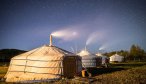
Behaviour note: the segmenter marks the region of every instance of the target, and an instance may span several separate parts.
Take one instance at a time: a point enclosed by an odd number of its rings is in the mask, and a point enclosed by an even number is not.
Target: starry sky
[[[75,38],[70,36],[69,39],[66,39],[53,37],[53,44],[57,46],[70,51],[75,50],[80,50],[84,48],[88,39],[91,42],[86,47],[92,52],[97,52],[101,48],[106,51],[121,50],[128,50],[132,44],[138,45],[146,50],[146,21],[146,0],[0,0],[0,49],[8,48],[12,48],[24,50],[30,50],[41,46],[45,44],[49,44],[49,35],[53,32],[64,30],[66,30],[69,32],[64,34],[69,34],[70,31],[74,31],[78,34]]]

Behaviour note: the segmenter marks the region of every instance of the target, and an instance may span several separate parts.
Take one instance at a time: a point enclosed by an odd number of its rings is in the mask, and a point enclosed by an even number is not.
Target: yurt
[[[96,55],[90,53],[85,49],[86,50],[82,50],[80,53],[76,54],[82,57],[82,66],[86,68],[96,67],[100,65],[101,65],[101,59],[102,61],[101,57],[97,57]]]
[[[105,56],[101,53],[98,53],[95,55],[102,58],[102,65],[110,63],[109,62],[109,57]]]
[[[124,57],[117,54],[115,54],[110,57],[110,61],[111,63],[114,62],[122,62],[124,59]]]
[[[45,45],[41,47],[37,48],[27,52],[14,57],[11,60],[9,68],[6,75],[5,76],[6,82],[22,82],[27,83],[35,81],[48,80],[60,79],[61,77],[65,77],[69,78],[74,77],[75,74],[80,72],[82,70],[81,57],[78,56],[72,53],[57,47],[52,45],[52,42],[50,42],[50,45]]]

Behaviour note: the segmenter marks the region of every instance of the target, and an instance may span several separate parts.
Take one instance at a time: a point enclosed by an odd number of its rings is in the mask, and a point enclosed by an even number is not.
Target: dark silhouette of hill
[[[0,62],[9,62],[11,58],[15,56],[23,53],[27,51],[15,49],[0,49]]]

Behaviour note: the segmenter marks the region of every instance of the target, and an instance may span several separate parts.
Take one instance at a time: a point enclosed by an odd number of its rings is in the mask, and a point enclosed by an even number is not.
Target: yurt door
[[[75,74],[77,69],[77,63],[76,65],[77,61],[76,63],[76,57],[72,56],[67,56],[69,57],[65,57],[63,61],[63,69],[64,77],[70,78],[74,77]]]

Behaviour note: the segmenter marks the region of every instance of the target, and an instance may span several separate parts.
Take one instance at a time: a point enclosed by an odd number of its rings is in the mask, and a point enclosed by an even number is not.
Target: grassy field
[[[0,79],[3,78],[6,73],[7,72],[9,63],[8,62],[2,63],[0,61]]]
[[[5,73],[6,74],[8,67],[2,66],[0,68],[0,80],[3,76],[4,78]]]
[[[130,62],[128,63],[113,63],[109,65],[109,68],[91,68],[87,70],[92,74],[91,80],[93,80],[92,83],[95,84],[145,84],[146,82],[146,62]],[[90,82],[90,78],[86,78],[78,77],[79,78],[69,79],[64,79],[53,83],[57,84],[60,83],[66,84],[66,83],[70,84],[87,83],[91,82],[91,81]],[[6,74],[8,67],[4,66],[1,66],[0,69],[0,79]],[[47,83],[40,83],[43,84],[49,84]]]
[[[96,83],[97,83],[101,84],[99,83],[106,84],[145,84],[146,82],[146,66],[140,66],[142,67],[138,67],[126,70],[119,71],[107,74],[104,74],[97,76],[94,77],[97,79]]]
[[[146,65],[146,62],[125,62],[123,63],[113,63],[109,64],[109,67],[116,68],[123,68],[128,69],[138,67],[145,65]]]

